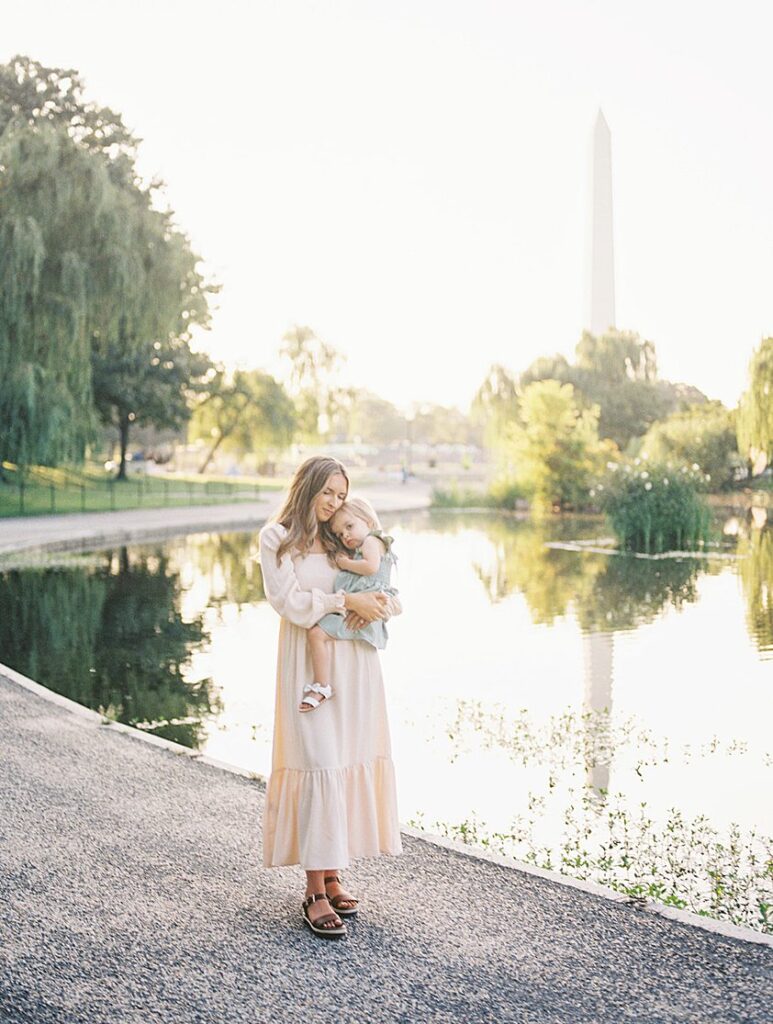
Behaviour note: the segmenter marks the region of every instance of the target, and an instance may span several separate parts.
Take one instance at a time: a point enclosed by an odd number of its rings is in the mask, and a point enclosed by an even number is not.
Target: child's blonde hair
[[[343,512],[348,511],[364,521],[368,525],[371,530],[380,530],[382,529],[379,517],[371,505],[366,499],[358,497],[353,497],[346,499],[336,512],[332,518],[334,518]]]

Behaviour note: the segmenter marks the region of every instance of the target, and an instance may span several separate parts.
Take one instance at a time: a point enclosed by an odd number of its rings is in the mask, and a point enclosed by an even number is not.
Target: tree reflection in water
[[[768,526],[762,529],[753,528],[740,538],[738,544],[738,553],[742,556],[739,565],[739,570],[747,606],[747,627],[751,637],[760,652],[773,658],[773,526]]]
[[[259,548],[257,534],[251,532],[197,535],[187,539],[185,553],[186,562],[208,580],[209,590],[208,606],[220,608],[225,605],[235,605],[239,607],[264,601],[265,595],[258,559]]]
[[[16,570],[0,574],[0,661],[50,688],[123,723],[146,726],[157,734],[196,749],[200,745],[204,720],[219,711],[220,704],[211,679],[185,680],[192,654],[209,641],[200,615],[185,622],[180,611],[181,583],[163,547],[130,550],[126,547],[92,556],[85,565]]]
[[[584,721],[588,729],[607,731],[613,705],[614,632],[633,629],[653,620],[668,607],[680,608],[696,600],[696,581],[700,573],[715,571],[706,559],[682,558],[647,560],[624,554],[606,554],[549,547],[547,542],[565,537],[567,529],[577,529],[576,520],[519,522],[504,521],[487,523],[487,534],[492,539],[496,553],[494,564],[486,569],[476,565],[476,572],[493,602],[518,592],[523,594],[535,624],[552,624],[557,618],[573,612],[583,633],[584,675]],[[614,746],[604,745],[610,758],[600,761],[597,756],[585,758],[586,783],[593,794],[597,811],[604,807]],[[587,735],[586,750],[598,751],[597,736]]]

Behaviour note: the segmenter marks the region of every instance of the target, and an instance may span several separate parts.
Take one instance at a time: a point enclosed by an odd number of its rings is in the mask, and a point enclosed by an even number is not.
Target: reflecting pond
[[[616,887],[634,899],[651,898],[770,931],[773,923],[773,528],[720,516],[710,555],[648,559],[616,555],[606,547],[599,521],[554,518],[541,523],[479,514],[435,512],[386,518],[399,558],[397,583],[407,611],[390,626],[390,645],[382,655],[388,690],[402,820],[542,866]],[[278,619],[263,596],[255,532],[187,538],[58,559],[38,566],[0,571],[0,661],[112,717],[266,775],[269,769]]]

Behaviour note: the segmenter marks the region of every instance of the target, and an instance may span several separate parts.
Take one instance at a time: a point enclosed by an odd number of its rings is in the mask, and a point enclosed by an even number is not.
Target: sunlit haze
[[[282,371],[277,355],[282,333],[292,323],[306,324],[347,356],[343,382],[370,388],[402,407],[427,400],[466,407],[493,361],[521,371],[539,354],[572,353],[583,325],[591,131],[600,106],[611,129],[617,324],[655,342],[662,376],[691,383],[732,406],[744,387],[749,357],[762,336],[773,333],[773,204],[771,178],[773,92],[770,85],[771,8],[766,4],[562,2],[348,2],[139,0],[130,6],[83,0],[4,5],[1,61],[20,53],[49,65],[79,69],[89,98],[118,110],[142,141],[140,166],[144,174],[164,178],[168,202],[222,289],[211,332],[198,345],[228,364]]]

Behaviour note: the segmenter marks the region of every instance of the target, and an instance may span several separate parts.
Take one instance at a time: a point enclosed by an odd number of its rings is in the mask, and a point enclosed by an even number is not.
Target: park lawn
[[[117,481],[97,467],[71,468],[30,467],[23,478],[15,466],[3,462],[4,480],[0,481],[0,517],[47,514],[63,512],[84,512],[224,503],[254,500],[261,492],[280,489],[277,481],[267,481],[252,477],[235,477],[132,473],[127,481]]]

